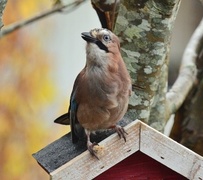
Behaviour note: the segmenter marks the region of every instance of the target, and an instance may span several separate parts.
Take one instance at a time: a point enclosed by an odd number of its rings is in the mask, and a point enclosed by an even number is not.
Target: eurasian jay
[[[105,29],[94,29],[89,32],[82,33],[82,38],[87,42],[86,49],[86,65],[78,75],[75,81],[71,95],[69,109],[67,113],[57,118],[54,122],[71,126],[72,139],[73,143],[77,142],[80,137],[81,129],[84,129],[87,139],[87,148],[92,155],[98,158],[93,148],[98,143],[91,143],[90,136],[91,132],[107,129],[114,128],[121,139],[121,136],[126,142],[125,129],[117,124],[117,122],[122,119],[127,110],[129,98],[131,91],[131,81],[130,77],[120,53],[120,43],[118,37],[109,30]]]

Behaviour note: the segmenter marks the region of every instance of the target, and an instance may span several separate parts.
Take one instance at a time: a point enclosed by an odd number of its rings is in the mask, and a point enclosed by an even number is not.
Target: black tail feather
[[[70,125],[70,120],[69,116],[70,118],[69,113],[66,113],[62,115],[55,120],[53,121],[56,123],[64,125]]]

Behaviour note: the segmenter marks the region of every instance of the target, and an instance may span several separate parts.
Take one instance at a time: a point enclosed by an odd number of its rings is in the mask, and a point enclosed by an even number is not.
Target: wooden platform
[[[135,120],[127,125],[124,129],[128,132],[126,144],[122,139],[119,138],[117,134],[110,131],[101,133],[95,136],[97,142],[103,140],[98,144],[104,147],[103,154],[99,156],[100,160],[98,160],[90,155],[90,153],[86,150],[86,146],[84,142],[80,142],[74,145],[71,142],[70,133],[64,136],[33,155],[38,162],[50,175],[52,180],[65,179],[77,180],[82,179],[93,179],[110,168],[128,157],[138,151],[143,153],[167,167],[185,177],[191,179],[203,180],[203,158],[197,154],[181,145],[145,124],[138,120]]]

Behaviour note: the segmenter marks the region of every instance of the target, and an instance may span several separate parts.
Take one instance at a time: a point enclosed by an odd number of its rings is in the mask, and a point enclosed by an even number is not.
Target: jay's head
[[[111,30],[100,28],[102,29],[95,28],[97,29],[94,29],[89,32],[84,32],[82,33],[82,37],[87,43],[87,48],[93,49],[93,48],[98,51],[102,51],[106,53],[116,53],[116,51],[120,52],[120,43],[118,37],[110,31]]]

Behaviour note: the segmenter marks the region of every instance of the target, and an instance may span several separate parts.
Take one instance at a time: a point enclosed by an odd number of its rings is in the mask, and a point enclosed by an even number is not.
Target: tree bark
[[[3,26],[2,18],[3,14],[3,12],[5,8],[7,1],[8,0],[1,0],[0,3],[0,31]]]
[[[114,31],[121,39],[121,50],[123,58],[126,63],[131,76],[133,85],[132,86],[133,92],[130,101],[127,116],[133,119],[139,119],[145,122],[159,131],[163,131],[168,115],[166,102],[166,98],[168,75],[168,55],[172,30],[180,4],[180,0],[170,0],[166,1],[156,0],[136,0],[126,1],[122,0],[120,4],[120,7],[116,24]]]
[[[171,132],[170,137],[179,142],[185,146],[198,153],[203,156],[203,120],[202,122],[203,116],[203,61],[203,18],[201,22],[193,34],[189,43],[185,51],[185,57],[186,59],[190,58],[190,62],[195,61],[197,65],[197,75],[196,82],[191,91],[189,95],[186,99],[184,97],[184,103],[178,111],[176,112],[174,125]],[[192,82],[188,81],[187,83],[189,84]]]

